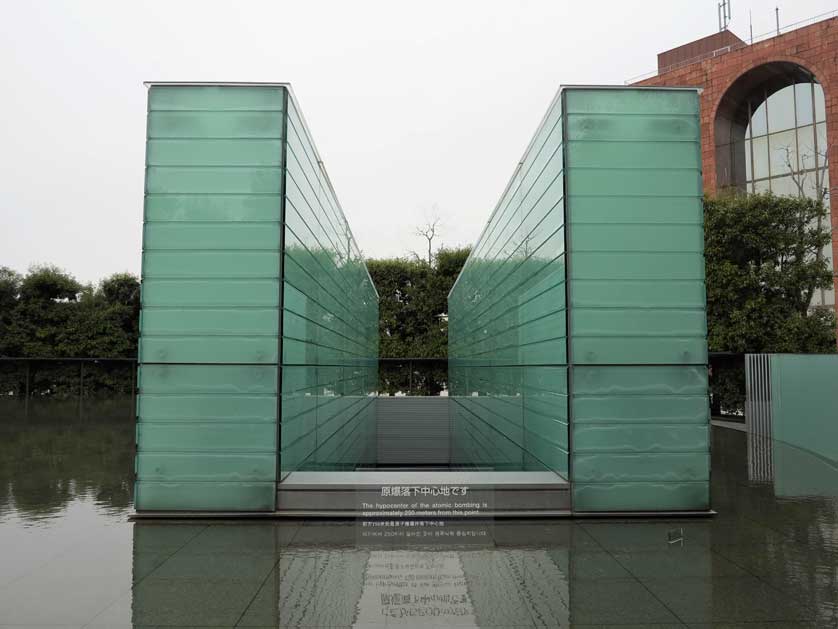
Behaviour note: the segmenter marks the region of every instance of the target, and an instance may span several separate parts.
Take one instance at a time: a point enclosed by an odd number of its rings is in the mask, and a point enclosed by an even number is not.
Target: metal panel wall
[[[558,100],[549,110],[482,233],[449,296],[449,372],[453,422],[453,462],[501,470],[550,470],[567,475],[568,453],[565,287],[565,246],[563,192],[562,117]]]
[[[451,424],[449,408],[450,398],[443,396],[402,396],[396,397],[382,396],[376,400],[377,465],[405,466],[430,465],[447,466],[451,461]]]
[[[375,394],[378,378],[378,297],[356,243],[298,108],[292,99],[288,106],[286,159],[287,171],[285,204],[284,261],[282,325],[282,389],[280,479],[297,469],[316,470],[354,469],[358,465],[375,459]]]
[[[144,229],[141,334],[139,353],[136,510],[200,510],[247,511],[273,510],[275,497],[279,325],[278,314],[282,234],[280,229],[283,177],[283,136],[286,90],[280,86],[159,85],[149,87]]]
[[[698,97],[696,90],[612,88],[567,88],[563,90],[566,148],[566,200],[568,229],[569,359],[571,364],[572,472],[575,511],[670,510],[703,510],[709,507],[709,423],[703,245],[703,225]]]

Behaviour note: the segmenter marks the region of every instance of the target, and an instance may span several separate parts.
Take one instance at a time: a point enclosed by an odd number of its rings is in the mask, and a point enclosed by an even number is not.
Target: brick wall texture
[[[838,17],[822,21],[716,57],[696,62],[639,82],[636,85],[659,86],[685,86],[702,88],[701,101],[701,131],[704,191],[709,194],[716,192],[716,168],[714,134],[714,123],[719,105],[726,92],[739,77],[756,67],[774,62],[790,62],[800,65],[814,74],[824,89],[826,111],[830,185],[835,186],[838,180],[838,100]],[[833,234],[832,247],[833,271],[835,275],[836,295],[838,295],[838,194],[830,194],[831,221]]]

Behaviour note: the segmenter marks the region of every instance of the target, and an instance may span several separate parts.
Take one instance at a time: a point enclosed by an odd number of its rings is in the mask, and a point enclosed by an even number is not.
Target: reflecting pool
[[[0,421],[0,627],[22,626],[107,627],[211,626],[216,627],[588,627],[739,627],[838,627],[838,465],[809,452],[726,428],[714,428],[712,490],[715,518],[635,520],[426,521],[405,526],[359,521],[274,521],[131,522],[134,424],[129,421],[11,420]]]

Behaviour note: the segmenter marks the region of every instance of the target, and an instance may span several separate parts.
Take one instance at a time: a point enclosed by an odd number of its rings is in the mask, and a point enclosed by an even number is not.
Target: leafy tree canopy
[[[830,352],[835,350],[835,316],[829,309],[810,307],[815,291],[832,287],[832,274],[828,261],[820,254],[830,241],[828,214],[822,202],[806,198],[756,194],[726,196],[705,200],[705,244],[709,351],[752,352]]]
[[[431,266],[424,260],[399,258],[368,260],[368,268],[379,294],[380,355],[384,358],[416,357],[421,358],[447,358],[447,296],[471,249],[466,248],[438,249]]]
[[[24,277],[7,268],[0,268],[0,356],[21,357],[131,357],[136,355],[139,307],[139,280],[132,275],[123,273],[107,277],[98,286],[82,285],[71,275],[55,266],[33,266]]]

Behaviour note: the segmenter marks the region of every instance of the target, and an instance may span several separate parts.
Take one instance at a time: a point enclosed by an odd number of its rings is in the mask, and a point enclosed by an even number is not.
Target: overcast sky
[[[414,227],[436,211],[443,220],[442,245],[470,244],[477,236],[560,83],[616,84],[656,68],[656,53],[717,31],[716,0],[489,1],[366,1],[178,2],[11,1],[0,4],[0,74],[4,85],[0,102],[0,264],[24,271],[33,263],[55,263],[87,282],[118,271],[140,272],[146,90],[143,80],[291,82],[361,249],[367,257],[397,256],[423,247]],[[733,0],[732,31],[747,38],[750,9],[756,35],[774,29],[774,2]],[[787,0],[779,5],[782,25],[838,8],[835,0]]]

